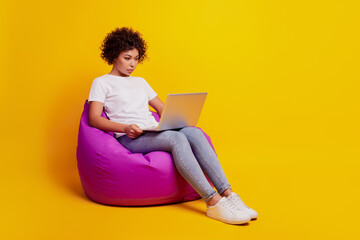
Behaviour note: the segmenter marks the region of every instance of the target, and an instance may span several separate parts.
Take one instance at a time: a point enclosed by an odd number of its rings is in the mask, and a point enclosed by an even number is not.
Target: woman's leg
[[[211,146],[203,133],[199,128],[193,127],[186,127],[179,130],[180,132],[184,133],[190,143],[193,152],[201,167],[214,185],[219,193],[224,196],[228,196],[231,192],[231,187],[228,181],[222,168],[215,152]]]
[[[181,132],[167,130],[169,131],[157,132],[147,132],[135,139],[132,139],[125,135],[117,139],[124,147],[134,153],[148,153],[152,151],[164,151],[171,152],[176,167],[180,173],[200,195],[206,203],[215,196],[219,197],[217,193],[209,183],[192,151],[190,144],[186,136]]]

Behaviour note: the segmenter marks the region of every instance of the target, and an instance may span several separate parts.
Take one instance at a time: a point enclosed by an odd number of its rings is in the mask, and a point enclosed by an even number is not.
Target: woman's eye
[[[125,58],[125,60],[130,60],[130,58]]]

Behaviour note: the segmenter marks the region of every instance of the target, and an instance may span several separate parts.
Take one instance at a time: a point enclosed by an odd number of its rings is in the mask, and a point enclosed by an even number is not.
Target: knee
[[[202,130],[196,127],[185,127],[181,129],[180,132],[184,133],[187,137],[196,136],[202,136],[203,134]]]
[[[173,148],[176,145],[182,144],[186,144],[187,140],[188,142],[187,138],[184,133],[177,131],[168,131],[168,138],[170,141]]]

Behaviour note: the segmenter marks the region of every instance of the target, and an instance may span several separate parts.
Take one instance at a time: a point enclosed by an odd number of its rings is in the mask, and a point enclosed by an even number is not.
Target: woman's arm
[[[103,111],[103,103],[95,101],[91,101],[90,103],[89,101],[89,126],[94,127],[104,131],[116,132],[120,132],[125,133],[131,138],[135,138],[142,134],[144,132],[135,124],[130,124],[130,125],[119,123],[114,122],[102,117],[101,115]]]
[[[164,104],[158,96],[155,97],[155,98],[150,101],[149,100],[149,105],[154,108],[159,115],[161,117],[164,106]]]

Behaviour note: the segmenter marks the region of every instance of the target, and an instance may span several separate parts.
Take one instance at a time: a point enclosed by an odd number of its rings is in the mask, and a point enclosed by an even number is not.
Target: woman
[[[207,216],[231,224],[243,224],[257,217],[257,212],[246,206],[237,194],[233,192],[216,155],[201,130],[194,127],[186,127],[179,130],[170,130],[159,132],[145,132],[141,130],[158,124],[149,110],[149,105],[153,107],[161,117],[164,104],[144,78],[130,76],[138,64],[146,58],[147,45],[140,33],[130,28],[117,28],[106,36],[101,47],[101,56],[112,68],[111,72],[95,79],[92,84],[89,96],[89,125],[101,130],[114,132],[118,142],[133,153],[147,153],[153,151],[167,151],[171,153],[176,167],[180,173],[200,195],[207,205]],[[103,106],[110,120],[101,117]],[[203,172],[204,171],[217,190],[215,191],[206,178]]]

